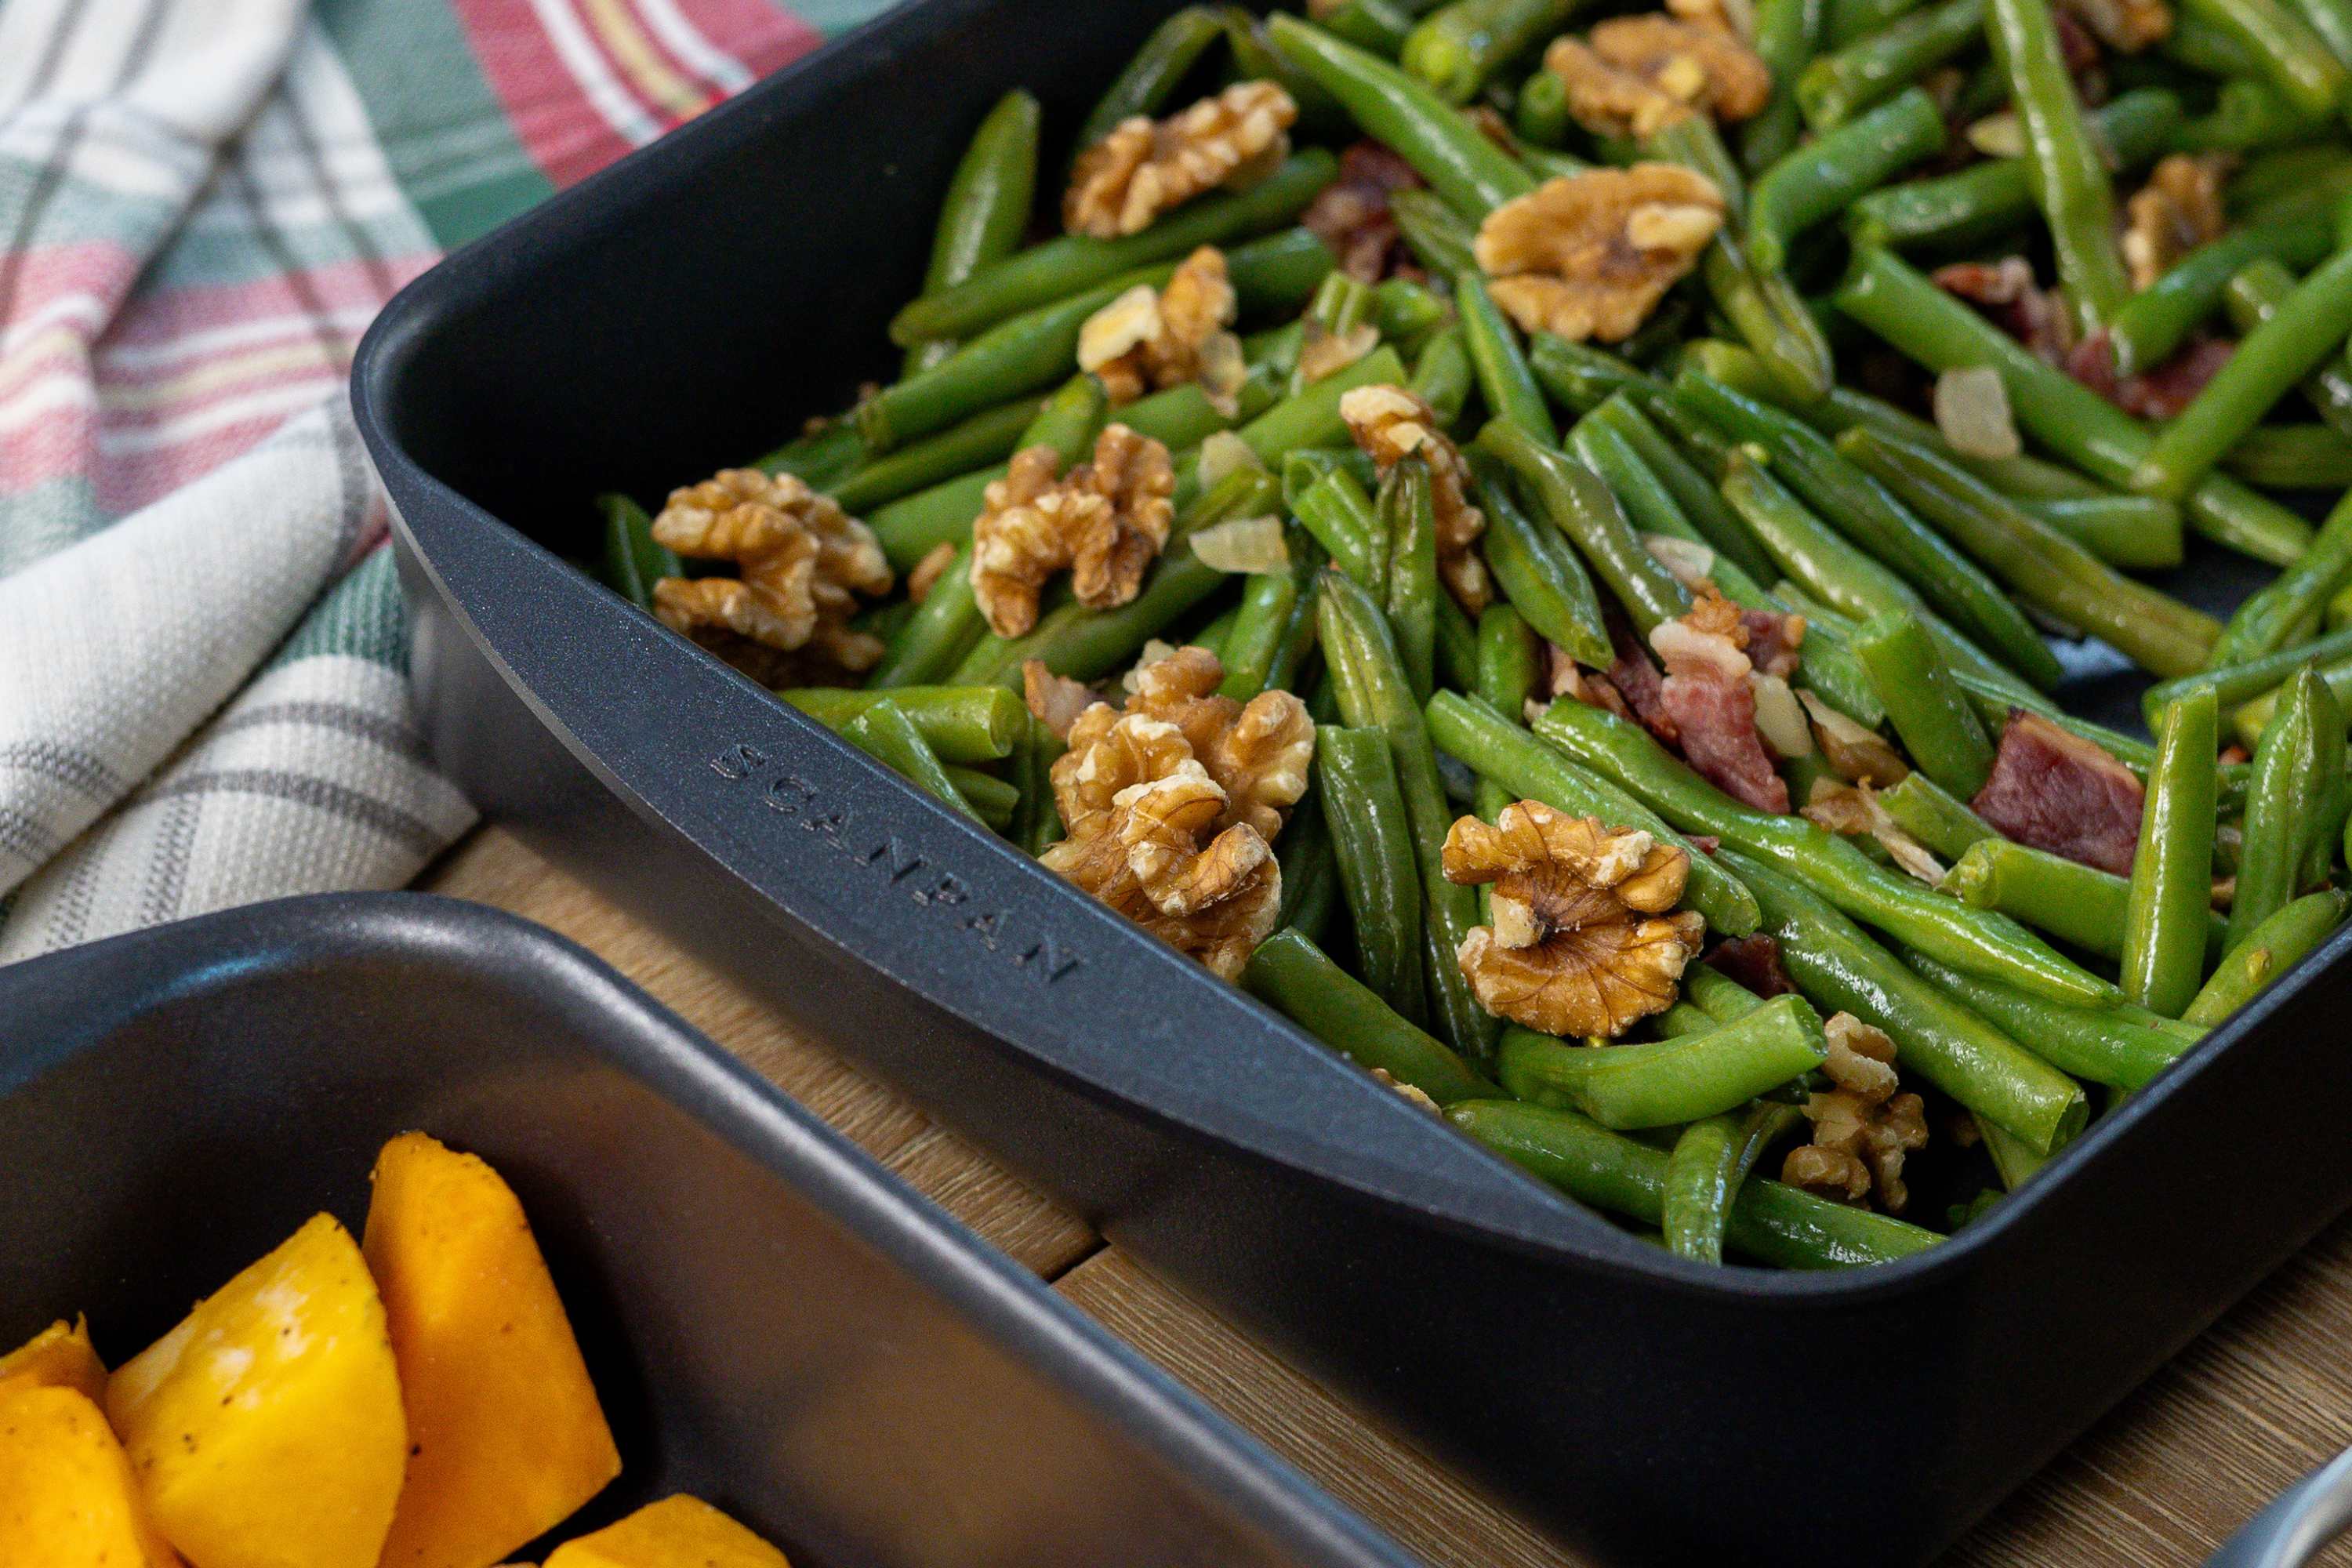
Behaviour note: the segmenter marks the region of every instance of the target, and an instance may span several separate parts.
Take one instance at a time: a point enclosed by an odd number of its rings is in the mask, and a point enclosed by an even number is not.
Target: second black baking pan
[[[0,968],[0,1347],[81,1311],[109,1362],[133,1352],[322,1208],[358,1228],[376,1149],[393,1134],[417,1128],[487,1158],[518,1192],[559,1284],[625,1458],[622,1478],[539,1549],[678,1489],[715,1503],[782,1546],[800,1568],[1412,1567],[1408,1558],[775,1090],[579,949],[526,922],[473,905],[407,894],[285,900]]]
[[[934,205],[970,128],[1004,89],[1028,85],[1065,132],[1173,0],[927,0],[817,54],[435,269],[388,308],[363,345],[353,384],[362,429],[395,502],[404,577],[419,618],[416,669],[434,752],[487,813],[725,966],[1308,1371],[1353,1394],[1563,1538],[1613,1563],[1925,1562],[2352,1199],[2340,1123],[2352,1107],[2352,1059],[2336,1036],[2352,1004],[2352,938],[2340,937],[1953,1243],[1896,1266],[1826,1277],[1707,1269],[1666,1257],[1517,1173],[620,602],[559,559],[590,552],[583,499],[603,489],[650,496],[760,449],[808,409],[842,405],[860,380],[885,373],[883,321],[920,279]]]

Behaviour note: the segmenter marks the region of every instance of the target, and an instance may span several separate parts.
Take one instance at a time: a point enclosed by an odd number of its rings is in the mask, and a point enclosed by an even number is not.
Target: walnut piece
[[[1596,135],[1644,136],[1695,112],[1708,113],[1726,123],[1748,119],[1761,111],[1769,100],[1772,84],[1769,69],[1729,28],[1654,13],[1611,18],[1593,26],[1586,41],[1565,37],[1555,40],[1545,55],[1545,65],[1567,88],[1571,115]]]
[[[663,578],[655,584],[655,613],[664,622],[767,685],[865,670],[880,659],[880,640],[846,627],[859,595],[886,594],[894,577],[872,531],[789,472],[771,477],[755,469],[726,469],[700,484],[674,490],[651,529],[655,540],[682,556],[735,562],[738,577]]]
[[[1212,405],[1229,416],[1239,413],[1239,394],[1248,373],[1239,340],[1229,329],[1237,313],[1237,300],[1222,251],[1204,245],[1180,265],[1163,290],[1140,283],[1101,308],[1082,325],[1077,353],[1079,367],[1100,376],[1111,405],[1121,407],[1150,391],[1199,382]]]
[[[1056,675],[1044,662],[1031,658],[1023,664],[1024,702],[1030,712],[1058,739],[1066,742],[1072,724],[1084,711],[1100,700],[1091,688],[1083,683]]]
[[[1069,751],[1052,767],[1052,783],[1068,837],[1040,857],[1045,864],[1171,945],[1197,957],[1223,979],[1236,977],[1279,913],[1281,871],[1270,847],[1290,806],[1306,792],[1315,730],[1300,700],[1286,691],[1266,691],[1245,705],[1215,694],[1223,668],[1206,649],[1186,647],[1144,668],[1123,711],[1096,700],[1068,726]],[[1045,688],[1031,677],[1033,708]]]
[[[1004,476],[983,491],[984,510],[974,523],[971,576],[976,600],[998,636],[1018,637],[1035,626],[1039,589],[1055,573],[1069,568],[1077,602],[1094,608],[1114,607],[1134,599],[1144,574],[1165,543],[1173,516],[1174,473],[1164,445],[1116,423],[1104,427],[1090,459],[1056,480],[1060,455],[1050,446],[1029,447],[1015,454]]]
[[[1548,331],[1571,341],[1622,341],[1640,327],[1669,287],[1687,274],[1724,221],[1725,201],[1711,181],[1680,165],[1642,162],[1625,169],[1600,169],[1555,179],[1492,210],[1480,226],[1474,252],[1496,303],[1526,331]]]
[[[1066,231],[1105,239],[1142,232],[1162,214],[1218,185],[1244,189],[1274,174],[1288,153],[1287,128],[1297,120],[1297,107],[1287,92],[1275,82],[1243,80],[1157,124],[1140,114],[1126,120],[1078,158],[1063,205]]]
[[[1932,887],[1939,885],[1948,870],[1928,849],[1902,828],[1880,803],[1868,781],[1841,786],[1826,777],[1814,779],[1811,801],[1800,809],[1800,816],[1841,835],[1868,834],[1885,848],[1902,869]]]
[[[1406,457],[1418,455],[1429,465],[1440,578],[1464,611],[1475,616],[1487,605],[1492,594],[1484,562],[1472,549],[1486,526],[1484,513],[1468,500],[1465,486],[1466,468],[1457,447],[1440,426],[1434,409],[1414,393],[1393,384],[1379,384],[1350,389],[1340,400],[1340,412],[1357,446],[1370,457],[1382,476]]]
[[[2146,289],[2189,251],[2222,235],[2228,225],[2221,200],[2221,183],[2230,164],[2226,158],[2215,155],[2196,156],[2176,153],[2163,158],[2152,171],[2147,184],[2127,201],[2128,226],[2119,243],[2134,289]]]
[[[1829,1052],[1822,1069],[1835,1088],[1810,1096],[1805,1113],[1814,1125],[1811,1144],[1791,1151],[1783,1164],[1782,1181],[1859,1205],[1873,1190],[1887,1213],[1901,1213],[1909,1196],[1901,1177],[1906,1153],[1923,1148],[1928,1139],[1921,1097],[1897,1091],[1896,1047],[1887,1034],[1843,1011],[1831,1016],[1823,1027]]]
[[[1456,884],[1492,883],[1493,926],[1473,928],[1456,957],[1482,1007],[1533,1029],[1558,1036],[1615,1037],[1641,1017],[1663,1010],[1675,1000],[1681,973],[1704,936],[1705,918],[1694,911],[1665,914],[1682,895],[1689,868],[1687,854],[1640,830],[1605,827],[1597,818],[1570,816],[1539,802],[1522,801],[1505,807],[1492,826],[1472,816],[1456,820],[1442,851],[1444,875]]]

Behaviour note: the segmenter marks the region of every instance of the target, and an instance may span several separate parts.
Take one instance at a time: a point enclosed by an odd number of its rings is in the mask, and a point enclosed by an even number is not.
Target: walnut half
[[[1048,445],[1027,447],[1015,454],[1005,476],[985,488],[982,515],[974,521],[971,576],[976,601],[998,636],[1020,637],[1035,626],[1040,586],[1056,572],[1070,568],[1077,602],[1095,608],[1115,607],[1133,600],[1147,570],[1166,542],[1173,514],[1174,473],[1165,445],[1114,422],[1100,432],[1091,459],[1056,480],[1060,454]]]
[[[2146,289],[2189,251],[2221,236],[2228,226],[2220,190],[2231,161],[2220,155],[2193,156],[2177,153],[2163,158],[2152,171],[2147,184],[2127,202],[2128,226],[2118,245],[2135,289]]]
[[[1107,239],[1141,232],[1164,213],[1220,184],[1243,189],[1274,174],[1288,153],[1287,128],[1297,121],[1297,105],[1279,84],[1255,79],[1239,82],[1159,123],[1140,115],[1122,121],[1107,137],[1079,155],[1063,206],[1067,232]]]
[[[698,485],[675,489],[651,528],[655,540],[682,556],[734,562],[738,577],[664,578],[654,585],[656,617],[766,684],[871,668],[883,652],[879,641],[845,626],[861,595],[887,593],[894,577],[872,531],[789,472],[770,476],[754,469],[728,469]]]
[[[1474,927],[1456,957],[1480,1004],[1492,1013],[1549,1035],[1614,1038],[1640,1018],[1663,1010],[1675,999],[1680,975],[1704,936],[1705,918],[1694,911],[1665,913],[1682,895],[1689,869],[1687,853],[1637,829],[1610,828],[1592,817],[1576,818],[1539,802],[1522,801],[1505,807],[1492,826],[1474,816],[1457,819],[1442,851],[1444,876],[1456,884],[1492,883],[1493,927]]]
[[[1123,406],[1150,391],[1199,382],[1212,405],[1229,417],[1238,413],[1240,392],[1248,372],[1239,340],[1228,330],[1237,315],[1237,300],[1222,251],[1203,245],[1178,267],[1164,290],[1139,283],[1095,312],[1082,326],[1077,353],[1079,367],[1100,377],[1112,405]]]
[[[1611,18],[1593,26],[1586,41],[1562,36],[1546,52],[1544,67],[1566,87],[1571,116],[1594,134],[1616,137],[1646,136],[1695,112],[1707,112],[1727,122],[1748,119],[1765,108],[1773,87],[1769,68],[1728,29],[1656,13]]]
[[[1222,978],[1235,978],[1279,915],[1281,871],[1270,847],[1288,809],[1305,792],[1314,743],[1314,724],[1296,695],[1269,690],[1244,705],[1215,694],[1223,666],[1204,649],[1187,647],[1143,668],[1124,711],[1099,701],[1087,708],[1068,728],[1069,751],[1052,767],[1052,782],[1068,837],[1042,855],[1043,863],[1177,949],[1194,955]]]
[[[1554,179],[1495,208],[1481,224],[1474,252],[1496,303],[1526,331],[1547,331],[1571,341],[1621,341],[1639,328],[1668,288],[1688,273],[1724,222],[1725,200],[1711,182],[1681,165],[1643,162],[1624,169],[1598,169]]]

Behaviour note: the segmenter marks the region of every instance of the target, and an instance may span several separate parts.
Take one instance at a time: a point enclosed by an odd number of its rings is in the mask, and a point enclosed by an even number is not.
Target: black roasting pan
[[[102,1356],[121,1360],[322,1208],[358,1231],[375,1151],[390,1135],[416,1127],[489,1159],[520,1195],[566,1302],[625,1458],[622,1479],[540,1548],[677,1489],[703,1496],[771,1538],[802,1568],[1412,1568],[1412,1560],[799,1107],[584,952],[540,928],[483,907],[415,894],[292,899],[115,939],[0,970],[0,1342],[13,1345],[58,1317],[87,1312]]]
[[[1213,980],[624,604],[562,560],[593,552],[587,497],[612,489],[648,498],[765,447],[806,412],[845,405],[859,381],[890,373],[882,323],[919,284],[936,202],[971,125],[1012,85],[1031,86],[1065,134],[1173,0],[926,0],[835,43],[442,264],[392,303],[362,345],[352,388],[363,433],[394,500],[404,574],[417,617],[416,670],[434,753],[482,807],[551,856],[761,989],[801,1024],[875,1069],[1305,1369],[1380,1411],[1426,1448],[1579,1547],[1611,1563],[1916,1563],[1930,1558],[2352,1200],[2343,1123],[2352,1106],[2350,938],[2340,936],[1961,1238],[1915,1259],[1867,1272],[1809,1276],[1685,1265],[1564,1201],[1377,1086],[1258,1004]],[[2198,596],[2243,590],[2242,579],[2200,574]]]

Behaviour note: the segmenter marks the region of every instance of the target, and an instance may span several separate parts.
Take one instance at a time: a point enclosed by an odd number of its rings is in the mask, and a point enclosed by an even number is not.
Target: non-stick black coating
[[[930,0],[789,70],[427,275],[388,309],[362,349],[353,387],[363,429],[399,509],[404,574],[420,617],[418,670],[434,750],[488,812],[765,993],[1298,1363],[1392,1418],[1422,1445],[1589,1552],[1616,1563],[1926,1561],[2352,1199],[2336,1124],[2352,1100],[2352,1058],[2331,1037],[2352,996],[2341,938],[1959,1240],[1901,1265],[1832,1277],[1706,1269],[1667,1257],[1559,1198],[1370,1083],[1279,1018],[1187,964],[577,574],[545,550],[589,552],[588,494],[618,487],[656,500],[668,485],[752,453],[891,364],[881,327],[919,279],[935,200],[971,127],[1006,88],[1034,87],[1064,134],[1169,1]],[[2132,696],[2123,682],[2096,692],[2110,717]]]
[[[1407,1558],[767,1085],[583,952],[535,927],[482,908],[419,895],[297,899],[141,933],[0,971],[0,1346],[82,1311],[110,1362],[133,1353],[221,1283],[323,1208],[359,1232],[374,1152],[389,1136],[415,1127],[487,1157],[518,1191],[558,1282],[625,1459],[623,1477],[551,1542],[681,1489],[707,1498],[790,1549],[795,1562],[842,1568],[1097,1568],[1108,1563],[1411,1568]]]

